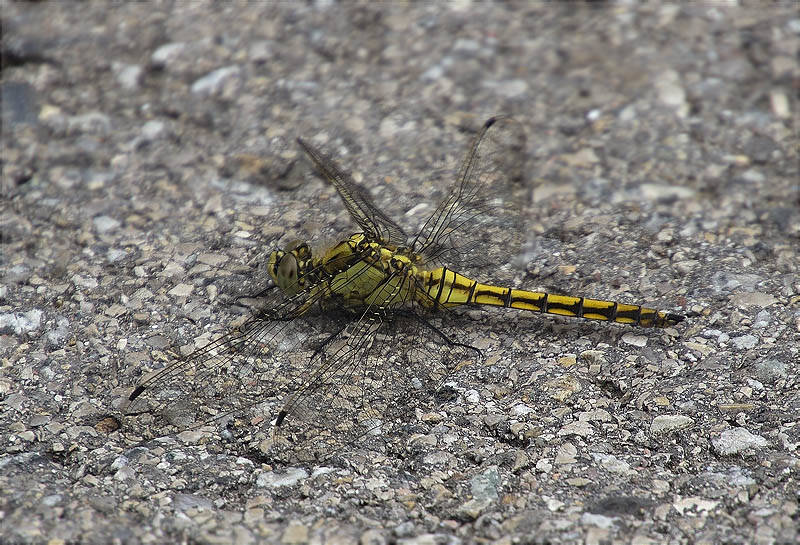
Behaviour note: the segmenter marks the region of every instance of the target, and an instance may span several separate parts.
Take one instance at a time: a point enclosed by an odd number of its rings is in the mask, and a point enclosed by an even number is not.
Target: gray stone
[[[650,428],[650,432],[653,434],[657,434],[668,433],[681,430],[690,427],[694,424],[694,420],[690,417],[683,415],[659,415],[653,419]]]
[[[38,330],[41,325],[43,314],[42,310],[33,309],[22,313],[8,313],[0,314],[0,333],[11,333],[18,335]]]
[[[723,431],[717,438],[712,440],[713,447],[718,454],[725,456],[732,455],[752,449],[759,449],[764,447],[768,444],[767,440],[760,436],[752,434],[744,428],[738,427]]]
[[[256,480],[256,486],[276,488],[283,487],[292,486],[305,479],[310,475],[302,468],[291,468],[281,473],[271,471],[260,473]]]

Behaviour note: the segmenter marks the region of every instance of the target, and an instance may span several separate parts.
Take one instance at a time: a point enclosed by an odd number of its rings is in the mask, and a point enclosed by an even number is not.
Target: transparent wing
[[[234,417],[245,409],[268,399],[280,397],[280,385],[289,381],[279,376],[281,358],[295,358],[304,353],[310,358],[310,346],[344,325],[345,315],[338,312],[336,319],[322,315],[326,292],[323,285],[307,286],[307,288],[292,297],[287,297],[277,289],[270,289],[264,296],[259,309],[240,327],[144,378],[131,393],[123,410],[130,416],[146,413],[152,415],[165,424],[166,428],[151,427],[154,436],[170,434],[170,426],[178,430],[197,428],[208,422],[230,416]],[[351,282],[359,282],[359,275],[352,275]]]
[[[131,415],[140,410],[154,417],[147,429],[154,437],[185,430],[202,429],[212,432],[237,427],[240,437],[277,461],[304,461],[326,459],[354,443],[376,449],[393,436],[393,430],[408,423],[412,411],[434,395],[456,365],[480,354],[469,346],[455,342],[428,322],[422,308],[382,309],[380,304],[357,313],[326,300],[301,316],[292,318],[300,304],[292,298],[287,303],[253,317],[241,330],[233,332],[144,380],[130,406]],[[386,286],[384,294],[388,298],[396,289]]]
[[[392,243],[402,245],[406,243],[408,238],[403,229],[376,207],[372,201],[367,191],[356,183],[349,174],[344,171],[329,157],[302,139],[298,138],[298,142],[317,168],[329,182],[333,184],[343,201],[351,217],[367,236],[373,240]]]
[[[412,249],[434,262],[461,267],[467,264],[483,266],[488,259],[487,248],[491,245],[500,246],[506,255],[515,253],[523,238],[521,209],[524,203],[523,184],[518,183],[525,175],[525,154],[526,138],[522,125],[508,117],[498,116],[486,121],[470,145],[452,188],[423,226],[412,243]]]
[[[271,456],[289,461],[303,461],[327,459],[349,445],[379,450],[397,436],[396,429],[409,424],[415,409],[424,404],[431,404],[443,383],[459,363],[479,353],[467,345],[454,342],[428,323],[425,316],[418,311],[409,309],[392,313],[368,312],[319,350],[309,362],[313,373],[296,386],[284,404],[269,443]],[[292,375],[304,377],[302,369]]]
[[[222,416],[232,415],[255,402],[278,395],[264,387],[261,377],[267,365],[275,366],[273,360],[282,353],[296,351],[315,337],[325,334],[325,323],[314,323],[314,316],[320,311],[316,306],[304,312],[309,316],[300,316],[302,310],[311,303],[307,294],[298,294],[253,315],[245,324],[186,356],[155,372],[143,380],[131,394],[125,411],[129,416],[148,413],[161,420],[164,425],[173,426],[178,430],[190,429]],[[151,428],[154,436],[171,432],[167,427],[163,429]],[[269,295],[279,296],[274,289]]]

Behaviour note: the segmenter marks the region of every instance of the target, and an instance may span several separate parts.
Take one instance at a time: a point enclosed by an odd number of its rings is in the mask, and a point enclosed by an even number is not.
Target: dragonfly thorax
[[[329,249],[319,260],[319,268],[328,276],[326,296],[339,301],[345,308],[365,308],[382,309],[399,306],[409,301],[413,295],[415,283],[414,277],[418,272],[421,258],[405,247],[399,247],[389,243],[376,241],[363,233],[357,233]]]

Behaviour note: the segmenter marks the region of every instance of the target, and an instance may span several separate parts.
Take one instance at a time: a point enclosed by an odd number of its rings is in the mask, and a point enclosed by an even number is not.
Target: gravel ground
[[[798,160],[800,16],[791,2],[747,7],[724,3],[673,5],[416,4],[412,6],[179,2],[137,3],[2,3],[2,258],[0,262],[0,541],[7,543],[475,543],[799,543],[800,194]],[[501,246],[486,251],[501,267],[486,271],[486,280],[508,279],[513,285],[647,304],[688,315],[684,324],[658,331],[500,310],[462,312],[462,332],[487,356],[456,373],[447,402],[422,401],[410,419],[415,433],[392,438],[392,449],[352,447],[323,464],[280,465],[231,437],[177,435],[139,445],[139,421],[122,417],[120,403],[144,373],[172,361],[243,317],[237,300],[266,284],[265,261],[272,249],[298,237],[330,242],[354,230],[333,189],[315,176],[293,140],[300,135],[335,154],[387,212],[404,225],[440,194],[441,173],[456,165],[475,128],[495,112],[512,114],[527,129],[524,251],[512,256]]]

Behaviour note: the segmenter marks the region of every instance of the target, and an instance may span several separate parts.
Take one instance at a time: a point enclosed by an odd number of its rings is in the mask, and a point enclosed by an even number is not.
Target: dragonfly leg
[[[398,314],[407,315],[421,324],[433,332],[443,341],[451,347],[460,347],[474,351],[479,357],[482,357],[482,352],[477,348],[468,344],[458,342],[452,339],[422,316],[412,311],[398,312]]]

